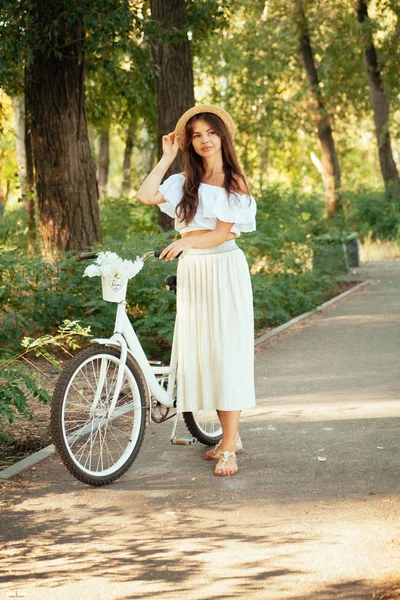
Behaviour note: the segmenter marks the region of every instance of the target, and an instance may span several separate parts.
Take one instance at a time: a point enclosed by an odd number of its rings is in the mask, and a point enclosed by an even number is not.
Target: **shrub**
[[[109,241],[124,242],[131,240],[139,233],[156,233],[160,232],[157,220],[157,209],[152,206],[146,206],[123,197],[117,198],[108,198],[102,201],[100,205],[100,213],[104,243],[108,243]]]
[[[243,235],[238,242],[247,255],[253,276],[256,320],[256,327],[279,324],[289,316],[307,310],[319,301],[323,287],[319,278],[312,274],[312,232],[320,227],[324,207],[319,200],[273,187],[265,191],[258,199],[258,230],[250,235]],[[23,336],[36,336],[46,333],[54,333],[60,323],[67,318],[90,326],[94,337],[108,336],[114,325],[115,307],[102,300],[99,278],[81,278],[86,264],[77,261],[76,253],[66,253],[51,264],[44,263],[38,251],[28,258],[23,243],[12,245],[9,237],[0,255],[0,343],[2,347],[15,350]],[[175,309],[175,295],[165,290],[164,278],[176,269],[177,264],[154,260],[147,262],[145,268],[128,286],[128,314],[133,319],[141,341],[147,353],[154,358],[165,356],[172,341]],[[125,258],[134,258],[150,250],[162,249],[176,236],[175,232],[158,232],[155,207],[144,207],[124,199],[102,202],[103,249],[115,251]]]
[[[55,336],[46,335],[36,339],[24,338],[21,344],[25,349],[16,356],[3,356],[0,366],[0,441],[5,441],[7,437],[2,430],[5,419],[11,424],[16,418],[24,417],[31,420],[32,414],[29,404],[30,398],[34,397],[44,404],[48,404],[51,399],[41,376],[33,369],[34,365],[29,359],[31,355],[44,358],[51,362],[56,369],[60,363],[49,350],[63,351],[71,356],[69,349],[76,350],[79,346],[78,339],[89,336],[89,328],[81,328],[77,322],[65,321],[58,329]]]
[[[75,254],[67,256],[51,266],[42,263],[40,259],[30,260],[13,252],[12,257],[19,267],[11,271],[11,265],[5,268],[5,255],[1,256],[3,290],[7,288],[7,293],[0,297],[0,306],[3,310],[0,319],[0,344],[15,351],[24,335],[37,336],[44,332],[53,333],[60,323],[67,318],[90,326],[94,337],[103,337],[112,331],[115,317],[115,306],[102,300],[100,278],[82,278],[85,264],[76,260]],[[284,257],[278,270],[275,262],[271,271],[266,265],[252,273],[256,321],[256,327],[280,324],[292,315],[309,309],[318,304],[326,290],[326,281],[335,286],[335,280],[328,276],[325,281],[308,269],[293,256]],[[175,295],[165,289],[164,281],[167,275],[174,272],[177,264],[155,260],[148,261],[140,274],[129,283],[127,296],[129,317],[134,320],[136,330],[145,349],[153,358],[165,357],[172,340],[175,315]],[[159,249],[167,244],[168,234],[153,234],[129,244],[111,244],[106,247],[126,258],[133,258],[151,249]],[[251,257],[260,247],[241,240],[241,245],[250,249],[250,264],[256,267],[259,256]]]
[[[37,336],[44,332],[54,332],[59,324],[66,318],[83,322],[91,327],[94,335],[99,338],[111,332],[114,324],[115,311],[113,306],[102,300],[100,280],[96,278],[81,278],[86,264],[77,260],[77,253],[67,253],[51,264],[44,262],[39,255],[29,258],[22,252],[15,249],[2,252],[0,258],[0,344],[5,348],[16,350],[22,337],[26,335]],[[177,266],[155,260],[146,262],[146,267],[142,272],[128,287],[128,312],[131,317],[136,317],[138,332],[147,351],[165,347],[172,338],[174,305],[175,301],[174,295],[166,291],[163,282],[165,278]],[[125,258],[133,258],[149,250],[163,249],[172,235],[171,234],[136,235],[134,240],[125,243],[117,242],[107,244],[107,249],[115,251]]]
[[[359,188],[358,190],[346,193],[345,198],[346,221],[349,228],[358,232],[361,240],[367,239],[378,240],[398,240],[400,229],[400,198],[385,192]]]

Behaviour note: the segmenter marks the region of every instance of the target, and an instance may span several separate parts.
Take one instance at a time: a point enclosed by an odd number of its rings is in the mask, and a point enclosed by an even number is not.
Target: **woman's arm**
[[[189,236],[175,241],[165,248],[159,257],[167,260],[171,260],[177,257],[180,252],[184,253],[191,248],[198,249],[210,248],[218,246],[228,239],[233,223],[228,223],[217,220],[216,228],[210,232],[196,236]]]
[[[163,156],[155,167],[142,184],[137,193],[136,197],[139,202],[149,205],[159,204],[165,201],[158,189],[165,174],[175,159],[176,156],[179,149],[178,143],[173,132],[167,136],[163,136]]]

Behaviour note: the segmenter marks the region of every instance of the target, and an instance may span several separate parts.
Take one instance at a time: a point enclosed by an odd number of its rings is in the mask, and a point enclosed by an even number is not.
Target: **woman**
[[[236,245],[235,239],[241,233],[255,230],[256,203],[249,193],[245,177],[240,170],[233,145],[234,125],[231,115],[221,108],[211,105],[200,105],[189,110],[179,119],[175,131],[163,137],[163,156],[139,189],[137,199],[144,204],[158,204],[161,210],[175,219],[175,228],[182,236],[163,250],[161,257],[170,260],[180,255],[177,276],[177,315],[175,340],[178,344],[177,403],[179,411],[217,410],[223,433],[221,442],[212,450],[205,452],[204,459],[217,461],[214,473],[222,476],[233,475],[238,471],[236,453],[244,450],[238,434],[238,427],[241,410],[255,406],[254,379],[254,330],[252,292],[248,266],[243,253]],[[161,185],[161,181],[177,155],[179,148],[184,152],[185,172],[171,176]]]

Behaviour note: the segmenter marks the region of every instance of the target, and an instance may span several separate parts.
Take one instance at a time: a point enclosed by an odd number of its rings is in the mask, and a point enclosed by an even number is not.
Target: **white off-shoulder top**
[[[158,204],[160,210],[175,219],[175,230],[181,233],[198,230],[212,230],[216,228],[217,220],[234,223],[230,231],[239,237],[241,232],[250,232],[256,230],[256,202],[253,197],[245,194],[230,193],[229,198],[225,189],[217,186],[201,183],[199,189],[199,205],[195,217],[189,225],[180,221],[176,214],[176,208],[182,198],[185,178],[184,174],[173,174],[164,183],[160,185],[159,190],[164,198],[165,202]]]

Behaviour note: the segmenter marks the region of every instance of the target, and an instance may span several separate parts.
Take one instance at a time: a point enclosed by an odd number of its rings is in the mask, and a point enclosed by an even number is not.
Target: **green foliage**
[[[108,336],[114,324],[115,306],[102,300],[99,278],[81,278],[86,265],[76,260],[74,253],[61,256],[51,264],[43,262],[38,252],[28,258],[25,253],[23,236],[17,232],[24,230],[15,210],[6,217],[4,226],[7,231],[7,218],[11,218],[16,235],[8,237],[0,256],[0,345],[13,349],[23,336],[37,336],[44,332],[53,334],[59,323],[67,318],[90,326],[94,337]],[[320,287],[316,279],[312,282],[310,272],[312,265],[312,235],[317,229],[322,217],[323,203],[320,199],[307,197],[293,190],[289,191],[271,185],[258,199],[258,231],[248,236],[243,236],[238,240],[249,260],[255,284],[255,302],[258,326],[264,326],[264,313],[268,313],[268,323],[279,323],[291,311],[301,311],[313,295],[312,284]],[[165,290],[164,278],[175,271],[177,264],[154,260],[147,262],[144,269],[128,286],[128,314],[133,319],[144,349],[155,358],[165,355],[172,340],[175,308],[175,295]],[[134,258],[150,250],[162,249],[175,237],[175,232],[160,233],[156,220],[156,209],[122,199],[109,199],[102,203],[103,249],[113,250],[125,258]],[[12,239],[19,240],[21,247],[11,244]],[[290,296],[290,302],[282,297]]]
[[[6,418],[10,424],[19,415],[32,419],[32,413],[29,407],[29,397],[35,397],[45,404],[49,403],[51,399],[48,393],[42,386],[42,384],[35,373],[24,365],[18,364],[0,367],[0,441],[4,440],[5,436],[1,431],[2,424]]]
[[[26,235],[26,214],[21,204],[20,203],[11,208],[7,203],[4,215],[0,215],[0,252],[7,251],[17,248],[26,249],[27,240]]]
[[[228,25],[217,31],[210,44],[195,44],[195,74],[200,95],[199,100],[220,103],[231,112],[237,125],[236,141],[238,152],[246,173],[251,176],[254,184],[279,181],[301,182],[303,191],[319,191],[321,184],[320,176],[311,159],[311,153],[320,157],[307,82],[299,55],[297,33],[294,26],[292,10],[293,5],[273,0],[267,3],[262,0],[245,0],[230,5]],[[334,129],[334,137],[342,167],[342,184],[353,186],[354,182],[375,185],[379,174],[368,80],[363,60],[362,35],[353,5],[343,0],[333,3],[325,3],[310,0],[304,2],[313,52],[320,82],[320,89]],[[382,0],[370,9],[371,20],[388,102],[394,110],[391,122],[392,141],[395,148],[400,124],[400,112],[396,110],[400,88],[399,70],[394,66],[399,60],[398,28],[399,8],[397,2]]]
[[[87,109],[89,121],[98,128],[107,126],[111,123],[133,127],[143,127],[143,121],[149,131],[156,128],[156,112],[153,74],[151,60],[151,54],[149,45],[141,43],[128,34],[126,39],[123,43],[98,49],[89,55],[87,63]]]
[[[311,310],[323,302],[329,293],[337,288],[337,279],[327,275],[323,276],[319,273],[308,271],[299,275],[294,273],[268,274],[260,272],[253,275],[252,280],[254,299],[254,313],[256,330],[260,328],[280,325],[297,315]]]
[[[23,336],[37,336],[44,332],[52,334],[60,323],[67,319],[83,322],[90,327],[96,337],[108,336],[114,325],[115,306],[102,300],[100,280],[96,278],[81,278],[86,264],[77,260],[77,253],[67,253],[50,264],[43,261],[38,251],[28,258],[24,247],[12,246],[10,238],[0,254],[0,345],[15,351]],[[159,356],[172,338],[175,297],[166,291],[163,283],[165,278],[177,266],[157,260],[147,263],[142,275],[132,282],[128,288],[129,315],[137,320],[137,329],[146,350]],[[104,247],[116,252],[125,258],[134,258],[150,250],[162,249],[170,242],[172,233],[151,233],[151,219],[149,213],[140,206],[131,206],[127,200],[114,202],[115,212],[106,202],[104,217]],[[134,214],[137,208],[138,213],[129,218],[129,208]],[[112,213],[117,218],[112,227]],[[159,227],[154,224],[153,230]]]
[[[11,99],[6,96],[0,89],[0,194],[6,195],[13,192],[19,187],[18,176],[18,171],[16,162],[15,141],[15,135],[12,120],[12,104]],[[0,198],[0,227],[3,206]]]
[[[108,198],[102,201],[100,205],[100,211],[103,236],[103,243],[105,246],[113,241],[124,242],[134,238],[138,234],[149,233],[159,231],[157,220],[157,213],[154,207],[144,205],[121,196],[117,198]]]
[[[69,26],[77,21],[85,27],[86,107],[90,123],[98,130],[109,125],[125,140],[127,129],[133,132],[135,154],[150,156],[155,143],[156,113],[151,45],[160,42],[167,44],[188,35],[192,42],[196,95],[196,100],[220,103],[231,112],[237,125],[236,146],[245,171],[250,176],[256,194],[268,182],[288,182],[308,193],[320,193],[322,186],[320,174],[313,164],[320,154],[312,118],[308,86],[299,55],[296,31],[293,22],[292,7],[276,0],[244,0],[240,2],[216,0],[198,0],[186,3],[186,27],[180,32],[168,21],[161,28],[151,19],[149,1],[105,0],[62,1],[5,0],[0,7],[0,85],[12,95],[22,90],[22,69],[35,51],[65,52],[73,42]],[[400,128],[400,112],[397,108],[400,85],[398,30],[400,8],[395,0],[380,0],[370,5],[370,20],[361,27],[357,21],[354,6],[343,0],[332,4],[309,0],[304,3],[314,55],[324,101],[331,119],[342,172],[343,190],[351,189],[354,184],[375,187],[380,181],[368,80],[363,60],[362,41],[365,28],[372,31],[388,103],[391,108],[391,138],[395,152]],[[122,166],[120,152],[111,157],[119,179]]]
[[[46,334],[37,338],[24,337],[21,344],[25,351],[16,357],[16,359],[24,358],[26,354],[30,353],[37,357],[43,357],[53,363],[57,369],[58,363],[54,356],[50,354],[48,348],[50,347],[55,351],[60,350],[70,355],[69,349],[73,351],[77,350],[80,346],[77,340],[81,338],[91,336],[90,327],[82,327],[78,321],[72,321],[66,318],[58,328],[56,335],[52,335]]]
[[[361,240],[367,239],[376,240],[399,240],[400,228],[400,199],[393,196],[386,192],[375,190],[359,188],[355,191],[346,193],[345,197],[346,221],[350,229],[358,231]]]
[[[45,0],[21,0],[17,3],[12,0],[4,0],[0,8],[0,53],[2,57],[0,64],[0,86],[13,95],[23,91],[23,66],[32,63],[34,56],[51,53],[60,58],[79,48],[83,41],[77,34],[77,27],[84,32],[84,45],[88,77],[88,112],[93,122],[109,122],[113,119],[129,121],[133,118],[143,117],[149,125],[154,125],[155,110],[150,47],[142,43],[142,6],[127,0],[90,0],[72,1],[56,0],[49,3]]]
[[[124,139],[128,130],[133,134],[135,151],[145,155],[136,173],[139,180],[155,143],[156,115],[151,43],[170,43],[188,35],[192,42],[197,100],[221,104],[231,112],[237,125],[235,145],[258,202],[258,231],[239,240],[250,262],[253,282],[256,328],[276,325],[319,304],[336,284],[336,277],[316,271],[314,255],[328,241],[320,174],[312,162],[319,155],[305,74],[299,56],[291,4],[261,0],[198,0],[186,3],[187,17],[185,31],[178,31],[168,22],[160,29],[150,17],[149,3],[126,0],[18,0],[4,0],[0,7],[0,85],[10,96],[23,91],[23,69],[37,53],[69,54],[82,40],[74,39],[75,25],[82,25],[85,32],[87,114],[93,128],[113,127]],[[396,110],[400,88],[398,29],[400,10],[396,0],[377,0],[371,7],[369,22],[359,27],[353,5],[343,0],[331,4],[308,0],[304,4],[323,98],[332,121],[341,166],[345,217],[330,225],[329,240],[342,241],[344,231],[358,232],[361,239],[399,240],[400,200],[378,190],[379,172],[367,76],[363,62],[362,37],[366,30],[373,33],[388,103],[392,108],[391,135],[395,151],[400,129],[400,111]],[[116,307],[102,300],[99,278],[81,278],[85,265],[77,261],[75,254],[65,254],[50,264],[43,261],[38,247],[27,257],[24,212],[20,205],[0,216],[0,345],[4,355],[19,348],[19,339],[24,338],[25,351],[41,353],[52,359],[43,344],[53,343],[62,334],[68,347],[68,331],[57,327],[67,319],[84,322],[97,338],[111,333]],[[146,351],[156,359],[167,354],[172,337],[176,297],[164,289],[164,279],[177,265],[149,260],[140,275],[128,287],[128,310]],[[130,259],[168,244],[174,233],[161,233],[157,224],[157,210],[120,198],[102,201],[103,247]],[[3,365],[0,399],[0,418],[29,413],[27,393],[45,399],[40,386],[20,362]],[[16,189],[16,165],[11,122],[11,101],[1,96],[0,185]]]
[[[270,185],[258,199],[257,231],[248,236],[239,239],[239,244],[245,252],[251,267],[254,298],[255,324],[256,329],[271,326],[279,325],[296,315],[310,310],[320,304],[324,299],[337,285],[337,279],[333,270],[323,275],[313,268],[314,240],[315,233],[322,231],[326,225],[323,216],[323,200],[317,197],[306,196],[295,190],[289,190]]]
[[[250,261],[253,271],[262,271],[268,274],[292,272],[299,275],[310,269],[312,254],[312,248],[311,239],[314,233],[325,225],[323,217],[324,206],[323,200],[317,197],[309,197],[293,189],[289,190],[275,186],[269,186],[257,199],[258,208],[257,215],[257,231],[240,239],[239,243],[243,248]]]
[[[297,189],[269,186],[258,196],[257,231],[239,238],[238,242],[247,256],[252,273],[256,329],[280,324],[295,315],[311,309],[322,302],[337,284],[337,278],[329,269],[335,270],[335,264],[323,264],[323,274],[315,268],[313,261],[319,238],[327,232],[323,216],[324,204],[322,198],[306,195]],[[51,264],[45,263],[38,252],[27,258],[23,233],[24,222],[18,210],[6,214],[0,234],[5,231],[0,259],[0,345],[14,352],[23,336],[54,335],[59,324],[68,319],[84,323],[95,337],[103,337],[112,331],[115,315],[115,306],[102,300],[100,278],[82,278],[85,265],[72,253],[61,256]],[[164,281],[166,276],[174,272],[177,264],[150,259],[138,276],[131,281],[128,287],[128,313],[134,324],[146,352],[153,358],[167,358],[172,338],[175,315],[175,295],[165,290]],[[175,232],[160,232],[156,220],[157,210],[120,198],[102,202],[103,248],[114,251],[123,257],[133,259],[150,250],[162,249],[175,237]],[[346,195],[347,231],[358,231],[361,236],[368,235],[395,237],[398,225],[398,211],[393,200],[392,211],[386,217],[384,211],[388,201],[382,195]],[[343,228],[329,229],[329,236],[343,240]]]
[[[21,344],[24,350],[16,356],[4,356],[0,362],[0,440],[4,441],[6,437],[2,431],[2,425],[6,419],[11,424],[15,418],[22,417],[32,419],[32,412],[30,406],[30,398],[36,398],[44,404],[48,404],[51,400],[42,378],[33,368],[35,364],[30,360],[31,356],[44,358],[53,364],[57,369],[59,362],[50,351],[65,352],[71,356],[70,350],[74,351],[80,347],[78,340],[90,336],[90,328],[80,326],[78,322],[65,320],[63,324],[59,327],[55,335],[46,334],[36,339],[30,338],[24,338]]]

